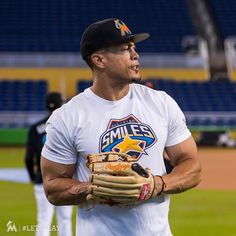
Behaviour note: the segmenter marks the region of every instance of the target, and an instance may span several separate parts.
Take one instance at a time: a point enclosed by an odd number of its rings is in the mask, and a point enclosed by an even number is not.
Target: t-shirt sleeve
[[[166,143],[166,147],[173,146],[185,140],[191,136],[191,133],[187,127],[186,122],[185,116],[184,115],[177,103],[174,101],[175,100],[168,95],[167,96],[167,110],[168,130],[168,134]]]
[[[75,146],[73,145],[73,141],[69,132],[67,126],[63,121],[57,111],[51,115],[51,116],[47,122],[46,127],[46,141],[42,150],[42,156],[43,156],[47,159],[58,163],[65,164],[75,164],[77,161],[77,152]]]

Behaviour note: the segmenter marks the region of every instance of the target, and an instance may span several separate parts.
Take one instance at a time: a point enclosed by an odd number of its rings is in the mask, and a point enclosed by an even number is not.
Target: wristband
[[[162,176],[158,175],[157,174],[158,178],[159,176],[162,182],[162,186],[160,192],[156,195],[158,196],[162,194],[166,186],[165,182],[164,181]]]

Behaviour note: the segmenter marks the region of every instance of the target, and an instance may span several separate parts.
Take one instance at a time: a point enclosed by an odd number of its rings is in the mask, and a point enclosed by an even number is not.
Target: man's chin
[[[140,83],[141,81],[141,77],[135,77],[137,78],[132,78],[131,81],[131,83]]]

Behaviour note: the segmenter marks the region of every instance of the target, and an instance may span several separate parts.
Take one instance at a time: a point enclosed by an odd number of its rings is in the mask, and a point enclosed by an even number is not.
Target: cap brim
[[[150,34],[148,33],[141,33],[139,34],[135,34],[130,37],[131,38],[132,38],[135,43],[140,42],[150,37]]]

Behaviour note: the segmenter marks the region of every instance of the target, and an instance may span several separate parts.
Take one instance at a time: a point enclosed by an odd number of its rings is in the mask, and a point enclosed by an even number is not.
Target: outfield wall
[[[233,70],[229,72],[229,77],[232,81],[236,81],[236,69],[233,69]]]
[[[1,145],[3,146],[20,145],[24,145],[26,144],[28,129],[24,128],[20,128],[16,129],[0,129],[0,147]]]

